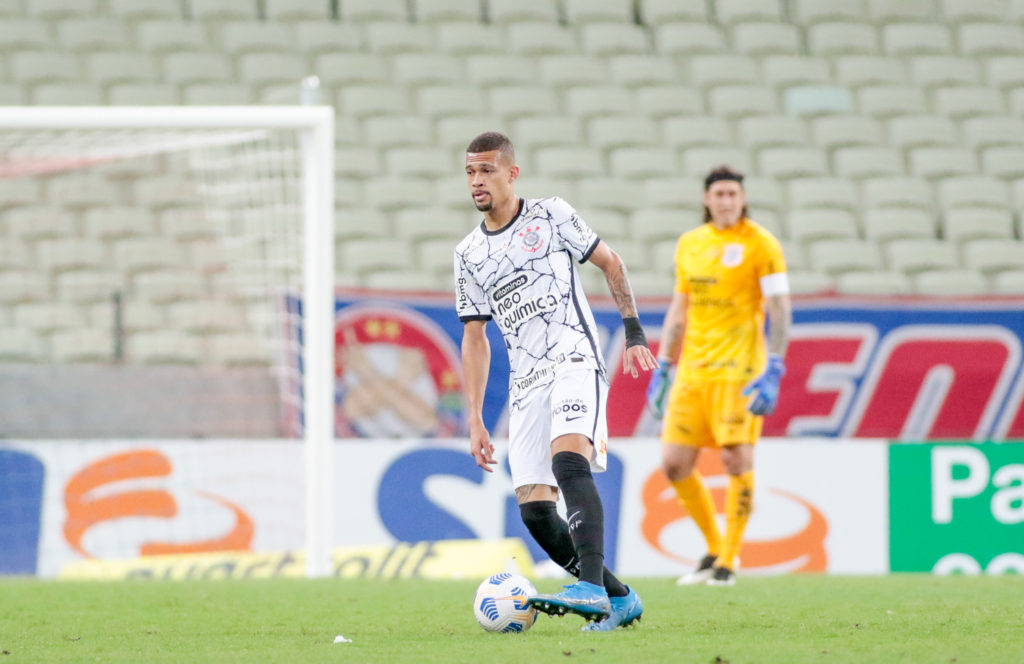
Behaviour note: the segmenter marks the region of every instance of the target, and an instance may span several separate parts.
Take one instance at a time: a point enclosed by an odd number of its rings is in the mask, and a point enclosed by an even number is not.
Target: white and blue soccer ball
[[[476,592],[473,608],[475,617],[484,630],[491,632],[524,632],[532,626],[536,617],[536,609],[526,603],[528,599],[537,594],[535,587],[528,579],[520,575],[507,572],[502,572],[489,577],[480,584]]]

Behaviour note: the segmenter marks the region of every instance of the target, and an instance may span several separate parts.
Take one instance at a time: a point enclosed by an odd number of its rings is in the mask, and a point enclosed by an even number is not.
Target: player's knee
[[[552,521],[558,518],[557,512],[556,503],[552,501],[534,501],[523,503],[519,505],[521,517],[524,524],[530,533],[536,536],[537,533],[542,531],[549,527]]]
[[[553,456],[552,465],[552,471],[560,486],[566,481],[578,478],[592,477],[592,473],[589,460],[581,454],[574,452],[563,451],[558,453]]]

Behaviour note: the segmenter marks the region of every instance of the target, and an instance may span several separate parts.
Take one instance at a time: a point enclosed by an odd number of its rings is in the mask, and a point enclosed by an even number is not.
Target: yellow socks
[[[715,508],[710,492],[697,471],[693,471],[688,477],[680,481],[671,482],[678,496],[705,537],[708,547],[708,553],[718,555],[722,547],[722,540],[715,516]]]
[[[743,535],[750,517],[753,505],[754,471],[749,471],[738,476],[730,476],[726,499],[726,532],[724,545],[716,565],[733,569],[735,558],[741,546]]]

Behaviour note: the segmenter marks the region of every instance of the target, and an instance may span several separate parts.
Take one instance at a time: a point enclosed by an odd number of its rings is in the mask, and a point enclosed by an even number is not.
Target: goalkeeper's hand
[[[785,366],[781,355],[771,354],[764,372],[756,379],[750,382],[741,393],[745,396],[757,393],[747,407],[750,412],[756,415],[769,415],[774,411],[778,398],[780,381],[785,372]]]
[[[672,365],[666,361],[662,361],[659,365],[652,373],[646,394],[648,407],[657,419],[661,419],[664,414],[664,405],[671,382],[669,375]]]

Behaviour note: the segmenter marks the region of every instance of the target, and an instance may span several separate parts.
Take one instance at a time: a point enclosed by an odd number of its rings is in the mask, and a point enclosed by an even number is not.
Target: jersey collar
[[[519,219],[522,214],[524,207],[525,199],[519,197],[519,205],[516,213],[510,221],[499,229],[492,231],[487,229],[485,221],[481,220],[480,225],[480,229],[485,235],[492,236],[501,234],[513,226],[515,222]]]

